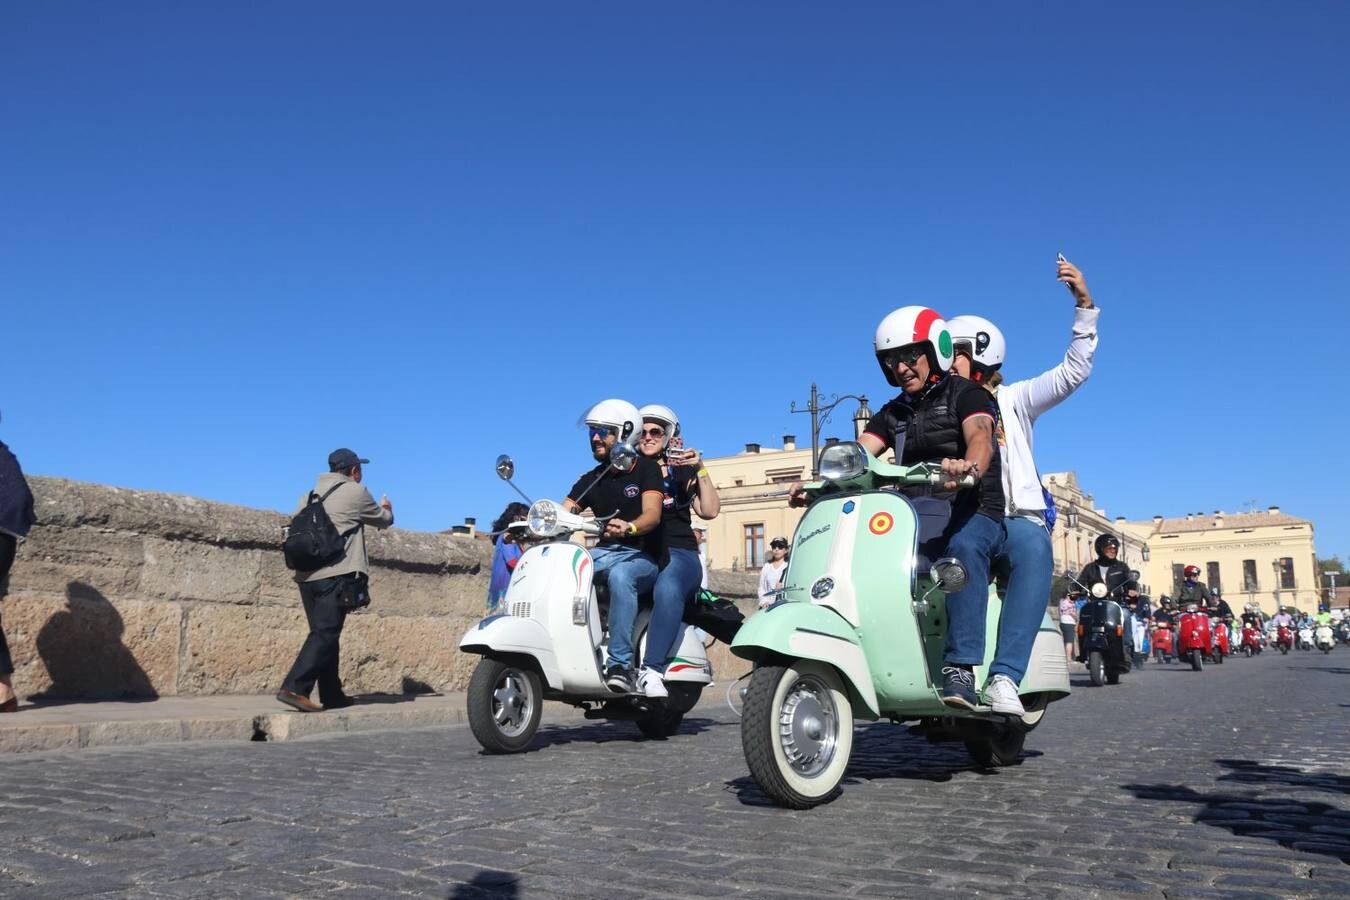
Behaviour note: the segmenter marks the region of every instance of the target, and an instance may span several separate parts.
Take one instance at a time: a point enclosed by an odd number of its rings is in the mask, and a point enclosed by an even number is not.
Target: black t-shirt
[[[1173,620],[1173,614],[1169,611],[1160,608],[1154,612],[1152,617],[1155,624],[1159,626],[1172,624]]]
[[[692,529],[691,516],[691,506],[697,495],[697,469],[691,466],[677,466],[671,468],[663,483],[664,490],[661,526],[651,534],[656,539],[649,547],[653,555],[664,564],[666,548],[676,548],[697,552],[698,545]]]
[[[608,516],[617,510],[619,518],[629,522],[636,520],[642,513],[642,496],[648,492],[663,495],[662,477],[659,464],[651,458],[639,456],[633,469],[626,473],[614,472],[607,463],[603,463],[583,474],[568,493],[568,499],[578,503],[583,509],[590,509],[598,516]],[[599,545],[617,545],[645,549],[646,535],[626,535],[621,538],[602,537]]]
[[[864,430],[885,443],[885,449],[894,449],[896,431],[901,422],[910,418],[910,410],[921,407],[932,398],[940,398],[938,391],[944,390],[957,425],[957,446],[953,455],[958,458],[963,457],[966,447],[962,425],[969,418],[979,415],[988,415],[996,432],[1000,420],[996,398],[985,389],[959,376],[949,375],[941,382],[930,387],[916,399],[903,393],[888,402],[872,416]],[[1000,453],[996,440],[991,437],[992,453],[989,465],[976,488],[951,493],[925,488],[904,488],[905,493],[941,496],[951,499],[954,515],[976,510],[1001,523],[1004,517],[1005,505],[1002,484]],[[908,466],[924,462],[941,462],[941,457],[933,458],[921,450],[921,443],[912,439],[907,439],[897,464]]]
[[[1248,611],[1242,615],[1242,622],[1246,625],[1251,625],[1259,628],[1261,624],[1261,618],[1256,612]]]

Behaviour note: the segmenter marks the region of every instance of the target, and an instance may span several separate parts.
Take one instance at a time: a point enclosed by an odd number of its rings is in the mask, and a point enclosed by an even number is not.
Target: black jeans
[[[0,533],[0,602],[4,599],[8,586],[8,575],[15,557],[17,542],[16,538],[8,534]],[[4,634],[2,625],[0,625],[0,675],[8,675],[14,672],[13,661]]]
[[[299,584],[300,592],[310,631],[282,687],[303,696],[308,696],[317,681],[320,703],[326,705],[339,701],[345,696],[338,674],[340,636],[347,613],[337,603],[338,590],[344,583],[359,577],[354,573]]]

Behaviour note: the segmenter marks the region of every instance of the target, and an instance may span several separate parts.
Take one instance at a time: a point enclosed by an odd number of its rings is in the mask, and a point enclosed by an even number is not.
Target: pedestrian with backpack
[[[304,712],[343,708],[355,702],[344,693],[339,676],[339,639],[348,612],[369,605],[368,564],[364,525],[383,529],[393,525],[392,503],[384,496],[377,504],[369,490],[362,485],[362,466],[370,461],[343,447],[328,455],[329,472],[320,475],[314,489],[302,498],[291,523],[283,547],[287,565],[294,570],[310,631],[277,696],[278,701]],[[308,697],[317,681],[320,703],[315,703]]]

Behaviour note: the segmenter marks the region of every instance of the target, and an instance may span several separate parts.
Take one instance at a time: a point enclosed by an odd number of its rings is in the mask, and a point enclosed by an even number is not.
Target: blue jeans
[[[944,650],[944,662],[949,665],[977,665],[983,663],[989,585],[990,561],[1002,551],[1005,540],[1004,524],[977,512],[958,525],[948,541],[946,553],[959,559],[969,571],[969,579],[965,587],[947,597],[948,630]]]
[[[1019,685],[1025,674],[1037,635],[1048,605],[1053,571],[1052,547],[1049,533],[1041,522],[1021,517],[1005,519],[1006,542],[1003,556],[1007,557],[1011,570],[998,631],[998,642],[989,675],[1003,674]]]
[[[638,605],[638,595],[653,588],[657,574],[657,565],[650,557],[637,549],[619,545],[601,545],[590,550],[596,573],[607,573],[610,601],[608,618],[610,635],[606,668],[617,667],[631,670],[633,661],[632,633]]]
[[[647,667],[663,671],[674,649],[687,599],[700,587],[703,574],[701,562],[697,552],[685,549],[669,548],[669,561],[656,578],[654,592],[654,606],[648,632],[648,641],[643,663]]]

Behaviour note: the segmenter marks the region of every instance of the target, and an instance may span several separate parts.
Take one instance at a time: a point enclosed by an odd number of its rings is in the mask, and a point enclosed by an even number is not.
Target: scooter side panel
[[[769,654],[816,660],[835,666],[848,684],[857,717],[876,718],[879,714],[879,708],[868,665],[853,628],[833,610],[807,603],[787,602],[778,604],[751,617],[740,629],[730,650],[742,658],[758,660]]]
[[[1035,639],[1027,669],[1019,688],[1019,694],[1046,693],[1051,694],[1053,699],[1059,699],[1070,694],[1070,682],[1062,635],[1047,613]]]
[[[663,674],[663,681],[670,682],[712,683],[713,673],[706,649],[700,639],[698,630],[682,623],[675,647],[674,655],[669,661]]]
[[[511,653],[531,656],[538,661],[545,680],[551,689],[561,689],[563,680],[548,632],[537,621],[506,615],[496,615],[483,620],[477,625],[468,630],[461,639],[459,647],[462,651],[484,655],[496,653]]]

